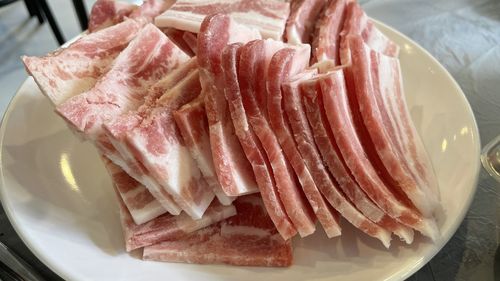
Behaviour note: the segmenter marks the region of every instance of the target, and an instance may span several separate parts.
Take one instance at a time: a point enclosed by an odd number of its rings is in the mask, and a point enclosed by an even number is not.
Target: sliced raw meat
[[[234,203],[238,214],[226,220],[193,233],[187,237],[150,246],[144,248],[143,259],[170,262],[180,262],[204,264],[224,263],[225,264],[245,266],[270,266],[277,267],[290,266],[293,260],[291,241],[283,239],[277,231],[268,215],[260,197],[255,195],[246,195],[238,198]]]
[[[22,60],[28,72],[34,79],[41,91],[54,105],[58,105],[70,98],[89,90],[94,86],[98,78],[108,71],[116,57],[130,42],[141,28],[142,24],[133,20],[129,20],[88,35],[85,35],[67,47],[59,49],[42,57],[31,57],[23,56]]]
[[[201,89],[198,70],[194,70],[174,87],[168,91],[156,101],[155,106],[148,110],[141,121],[140,125],[127,132],[125,141],[129,148],[139,160],[147,169],[151,175],[174,199],[179,206],[194,219],[201,218],[205,210],[213,199],[214,194],[204,179],[184,142],[176,125],[173,114],[178,108],[196,98],[200,93]]]
[[[185,31],[184,32],[182,39],[183,37],[183,39],[190,48],[193,53],[196,54],[197,52],[197,34]]]
[[[108,173],[111,177],[116,190],[127,209],[130,214],[131,218],[135,224],[142,224],[151,220],[167,212],[156,199],[151,194],[146,188],[146,187],[137,182],[118,166],[114,164],[108,159],[103,156],[102,158]]]
[[[381,32],[368,17],[361,7],[356,1],[349,2],[344,10],[345,16],[343,27],[340,36],[340,43],[339,51],[340,61],[342,65],[349,65],[351,55],[348,47],[347,46],[347,37],[350,35],[358,35],[362,36],[364,42],[371,48],[388,56],[397,57],[399,53],[399,47]]]
[[[334,138],[333,133],[329,125],[324,108],[322,99],[318,98],[317,91],[320,91],[320,86],[316,79],[312,79],[300,83],[300,92],[305,111],[315,140],[316,145],[331,173],[339,185],[342,191],[350,200],[355,206],[359,210],[369,219],[384,228],[394,233],[404,240],[409,244],[413,242],[413,231],[412,229],[402,225],[387,215],[375,204],[368,197],[358,185],[342,157]]]
[[[209,0],[205,1],[189,0],[178,0],[170,9],[155,19],[155,24],[160,27],[170,27],[195,33],[199,33],[202,22],[207,15],[219,13],[224,14],[228,14],[239,23],[258,29],[264,38],[272,38],[278,40],[282,38],[289,12],[289,4],[281,1],[269,0],[237,0],[227,1]]]
[[[224,96],[224,83],[216,79],[216,74],[220,79],[222,71],[220,57],[222,51],[226,45],[235,42],[246,42],[260,37],[257,31],[238,24],[226,15],[216,14],[206,17],[201,26],[198,36],[198,62],[200,66],[200,79],[205,97],[205,105],[209,126],[211,148],[215,170],[221,185],[227,196],[235,196],[256,192],[258,188],[249,162],[245,155],[234,131],[234,127],[231,121],[228,105]]]
[[[439,200],[435,195],[431,186],[435,181],[430,162],[424,149],[417,150],[417,144],[421,144],[419,137],[407,112],[408,110],[404,101],[399,63],[397,59],[386,56],[371,49],[364,43],[362,38],[358,36],[347,37],[351,56],[353,77],[354,86],[360,113],[378,155],[396,188],[402,190],[420,212],[426,216],[432,216],[433,210],[439,205]]]
[[[346,6],[349,0],[331,0],[326,6],[320,18],[316,24],[316,28],[312,45],[313,63],[331,60],[334,65],[340,65],[339,53],[340,35],[344,23]]]
[[[112,147],[107,149],[106,154],[113,162],[123,168],[128,174],[148,188],[153,194],[171,214],[179,214],[180,209],[175,203],[172,207],[173,200],[170,196],[151,175],[139,159],[135,156],[134,151],[130,150],[125,141],[126,134],[139,125],[147,114],[148,111],[155,107],[157,99],[163,95],[170,89],[176,85],[191,72],[196,71],[198,64],[196,58],[192,58],[169,73],[149,89],[144,99],[144,103],[136,110],[131,110],[103,123],[103,129],[107,137],[112,144]],[[165,197],[170,200],[164,201]]]
[[[176,216],[169,214],[162,215],[146,223],[138,225],[133,221],[130,213],[123,201],[121,197],[117,196],[118,198],[120,210],[120,218],[124,235],[126,251],[131,251],[135,249],[159,243],[164,241],[171,240],[181,239],[191,233],[209,226],[224,220],[232,216],[236,215],[236,209],[233,205],[223,206],[217,202],[213,202],[206,211],[202,218],[198,220],[194,220],[184,213]]]
[[[292,44],[311,43],[312,35],[314,31],[316,21],[328,0],[295,0],[291,2],[290,15],[288,18],[285,30],[285,38],[287,42]]]
[[[152,22],[154,19],[156,17],[171,7],[175,2],[175,0],[144,0],[141,6],[136,9],[130,14],[130,18],[145,18],[148,22]]]
[[[348,200],[342,192],[337,183],[328,172],[316,147],[314,140],[301,100],[299,87],[300,79],[295,79],[282,84],[283,100],[283,109],[285,110],[298,149],[302,156],[315,181],[317,187],[330,204],[334,208],[349,222],[362,231],[371,236],[380,240],[384,246],[389,247],[391,238],[391,233],[368,219]],[[277,53],[273,58],[271,65],[285,65],[291,63],[293,56],[287,52],[283,51]]]
[[[102,129],[101,124],[105,121],[113,118],[131,109],[135,109],[142,104],[148,88],[160,79],[164,75],[182,63],[188,60],[187,56],[159,30],[153,24],[147,24],[130,44],[118,57],[109,72],[102,76],[97,83],[91,90],[69,99],[57,107],[56,111],[76,130],[85,134],[88,139],[97,140],[102,136]]]
[[[318,77],[322,90],[317,92],[318,98],[322,98],[328,120],[338,146],[345,162],[354,176],[355,180],[370,198],[375,203],[387,214],[401,223],[417,230],[434,240],[439,236],[439,232],[433,219],[423,217],[420,213],[406,206],[405,203],[400,201],[402,198],[393,193],[380,177],[370,161],[357,133],[345,86],[343,71],[340,69]]]
[[[192,50],[190,45],[185,41],[183,37],[185,32],[183,31],[172,28],[162,28],[161,30],[168,36],[170,40],[171,40],[181,49],[187,54],[190,56],[194,56],[194,52]]]
[[[228,205],[237,198],[226,195],[219,184],[213,163],[213,160],[210,148],[210,144],[208,122],[204,104],[204,96],[200,94],[196,99],[187,104],[186,104],[174,113],[174,118],[186,145],[188,147],[192,157],[197,163],[200,170],[207,183],[213,191],[220,202],[224,205]]]
[[[132,13],[132,11],[139,6],[132,4],[120,1],[112,0],[97,0],[92,7],[89,17],[88,30],[91,33],[116,24],[123,21],[124,19]]]
[[[234,91],[235,96],[232,100],[227,97],[228,92],[226,88],[226,96],[230,104],[238,102],[239,111],[246,114],[247,124],[237,124],[245,117],[239,116],[233,118],[233,122],[237,130],[242,127],[248,128],[249,126],[257,138],[256,142],[260,143],[261,147],[262,158],[267,160],[268,168],[275,181],[275,186],[265,189],[259,185],[261,193],[271,218],[276,222],[272,212],[269,207],[276,211],[277,207],[272,205],[268,206],[268,202],[274,202],[272,194],[266,201],[266,193],[276,193],[278,200],[282,202],[281,206],[292,223],[302,237],[312,234],[315,230],[315,218],[311,208],[302,190],[295,174],[284,154],[275,135],[266,118],[267,114],[266,98],[268,94],[266,87],[266,79],[261,79],[268,76],[268,66],[273,54],[278,50],[284,48],[284,43],[270,39],[266,40],[257,40],[249,43],[242,47],[239,59],[239,67],[236,69],[236,63],[226,64],[236,60],[236,51],[233,52],[233,57],[223,58],[223,64],[228,66],[225,70],[226,77],[233,72],[238,74],[237,79],[229,82],[240,87]],[[306,66],[309,60],[309,53],[310,49],[306,46],[302,51],[297,60],[297,65]],[[245,150],[248,157],[256,152],[255,149]],[[258,163],[257,167],[261,167],[263,163]],[[260,177],[256,174],[257,180]],[[226,79],[226,87],[228,82]]]
[[[285,65],[277,65],[271,64],[268,72],[267,87],[268,92],[267,99],[268,120],[272,128],[275,133],[284,153],[294,170],[305,194],[315,214],[329,238],[341,235],[341,229],[338,214],[329,205],[329,204],[321,194],[316,185],[309,170],[306,166],[303,159],[298,150],[295,142],[292,136],[290,128],[284,112],[282,108],[282,101],[281,84],[294,71]],[[313,71],[304,72],[303,80],[311,77],[317,72]],[[289,50],[295,54],[296,50]]]

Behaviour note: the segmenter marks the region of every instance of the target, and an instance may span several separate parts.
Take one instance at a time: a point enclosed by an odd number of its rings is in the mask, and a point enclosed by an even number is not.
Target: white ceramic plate
[[[434,243],[418,236],[411,247],[395,240],[390,250],[384,249],[380,242],[366,236],[345,223],[342,238],[327,240],[321,230],[309,237],[294,241],[294,266],[285,269],[182,264],[147,262],[125,252],[117,207],[110,181],[95,149],[88,143],[82,143],[69,131],[30,78],[23,84],[7,110],[1,129],[1,199],[7,214],[16,230],[30,249],[50,268],[67,280],[274,280],[400,280],[408,277],[432,258],[452,236],[463,219],[474,195],[479,167],[480,142],[477,127],[468,102],[457,84],[444,68],[427,52],[398,32],[379,24],[382,31],[401,46],[401,61],[406,93],[412,116],[430,154],[439,180],[444,215],[438,219],[443,238]]]

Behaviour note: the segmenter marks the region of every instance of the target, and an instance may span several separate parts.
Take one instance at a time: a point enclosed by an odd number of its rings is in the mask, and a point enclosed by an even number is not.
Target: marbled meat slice
[[[233,0],[229,1],[209,0],[204,1],[194,0],[178,0],[171,8],[155,19],[155,24],[160,27],[170,27],[195,33],[199,33],[200,27],[202,22],[206,16],[218,13],[229,15],[239,23],[254,28],[258,29],[264,38],[272,38],[277,40],[281,39],[284,31],[290,8],[289,3],[273,0]]]
[[[300,92],[305,111],[313,134],[316,145],[320,153],[330,172],[337,182],[342,191],[350,200],[367,218],[404,239],[406,243],[411,244],[413,240],[413,230],[399,223],[386,214],[375,204],[371,200],[358,185],[341,155],[340,150],[334,139],[333,133],[328,123],[322,99],[318,97],[317,92],[321,90],[317,79],[311,79],[300,83]]]
[[[232,205],[224,206],[214,201],[208,208],[202,218],[194,220],[185,213],[178,215],[164,214],[142,224],[138,224],[133,221],[128,208],[120,196],[117,195],[120,209],[120,219],[124,236],[126,252],[132,250],[170,240],[182,239],[191,233],[222,221],[232,216],[236,215],[236,208]],[[117,190],[116,183],[114,183],[116,192]],[[128,181],[134,181],[130,177]]]
[[[144,248],[143,259],[148,260],[205,264],[212,264],[221,263],[242,266],[258,266],[281,267],[290,266],[293,261],[291,240],[284,240],[277,231],[273,223],[269,217],[260,196],[254,195],[246,195],[238,198],[234,203],[238,214],[226,220],[193,233],[187,237],[150,246]]]
[[[175,69],[170,72],[159,81],[149,88],[143,103],[138,109],[129,111],[109,120],[105,121],[103,125],[103,130],[113,146],[107,148],[106,153],[108,158],[121,167],[132,177],[146,186],[167,210],[172,214],[179,214],[180,208],[175,204],[172,205],[173,201],[171,197],[151,175],[147,169],[127,145],[125,139],[128,132],[139,126],[149,110],[155,107],[156,101],[170,89],[176,85],[190,73],[197,70],[198,65],[196,58],[192,58]]]
[[[427,155],[421,144],[419,137],[407,112],[400,73],[399,61],[395,58],[386,56],[369,48],[360,36],[350,36],[348,39],[352,65],[353,81],[357,101],[364,124],[370,136],[375,149],[393,184],[405,194],[419,211],[426,216],[432,216],[434,210],[439,204],[439,200],[436,195],[431,184],[436,182],[434,178],[433,170]],[[421,148],[418,152],[417,147]]]
[[[130,18],[141,18],[145,19],[149,22],[153,22],[155,18],[168,9],[175,3],[175,0],[144,0],[142,4],[130,14]]]
[[[185,42],[190,48],[195,55],[196,55],[197,51],[197,34],[191,32],[185,31],[184,32],[182,37]]]
[[[188,147],[192,157],[195,160],[207,183],[213,191],[220,202],[224,205],[228,205],[236,199],[236,197],[231,197],[226,195],[218,181],[213,162],[210,146],[208,123],[207,117],[204,105],[204,97],[201,93],[196,99],[184,105],[178,110],[174,112],[174,118],[186,145]]]
[[[373,222],[361,213],[343,193],[335,180],[329,173],[319,153],[315,144],[313,134],[309,125],[300,96],[300,91],[299,86],[302,79],[292,79],[282,85],[283,99],[283,108],[287,115],[298,149],[301,154],[315,181],[318,188],[328,201],[339,213],[343,217],[358,229],[371,236],[380,240],[385,247],[389,247],[391,239],[391,233]]]
[[[291,2],[290,13],[286,24],[285,33],[285,41],[292,44],[311,43],[313,38],[312,37],[315,28],[315,24],[325,5],[329,1],[325,0],[295,0]]]
[[[167,212],[156,199],[151,194],[146,187],[142,185],[129,176],[127,173],[104,156],[102,156],[103,163],[108,173],[111,177],[117,192],[121,200],[126,207],[130,215],[129,215],[135,224],[143,224]]]
[[[263,201],[268,211],[270,217],[277,229],[284,239],[288,239],[295,235],[297,231],[287,214],[278,193],[276,186],[276,181],[273,175],[273,171],[264,150],[248,120],[243,103],[238,76],[238,68],[241,64],[240,57],[241,44],[235,43],[226,47],[221,58],[225,85],[225,95],[228,102],[231,116],[235,129],[236,134],[242,146],[247,158],[251,163]],[[251,44],[259,41],[253,41],[247,44]]]
[[[89,33],[95,32],[102,29],[116,24],[121,22],[132,13],[132,11],[138,7],[137,5],[115,0],[97,0],[92,7],[89,17],[88,29]]]
[[[27,71],[34,79],[43,94],[56,106],[74,96],[78,95],[91,89],[100,77],[109,70],[115,59],[136,35],[143,25],[135,20],[126,20],[124,22],[88,35],[84,35],[76,41],[65,48],[61,48],[43,57],[33,57],[23,56],[22,59]]]
[[[331,0],[326,6],[320,18],[316,23],[316,28],[314,34],[314,38],[312,41],[312,63],[327,61],[331,61],[333,65],[340,65],[339,51],[340,37],[344,22],[346,7],[349,0]]]
[[[298,151],[297,146],[292,135],[291,130],[282,106],[282,98],[281,85],[291,74],[295,74],[291,64],[281,61],[278,63],[274,61],[270,63],[267,79],[267,107],[269,123],[275,134],[287,159],[294,170],[302,187],[305,195],[315,214],[329,238],[341,235],[341,228],[339,224],[339,217],[337,212],[333,210],[318,189],[309,170],[305,164],[303,158]],[[313,76],[316,72],[315,70],[304,72],[303,80]],[[290,52],[295,56],[296,50],[290,49],[284,53]]]
[[[214,194],[203,177],[198,167],[185,144],[175,123],[173,113],[183,105],[191,101],[200,94],[199,70],[194,70],[174,87],[168,91],[156,101],[155,105],[146,112],[139,125],[126,134],[125,142],[137,158],[147,169],[150,174],[173,198],[178,205],[194,219],[201,218],[205,210],[213,199]]]
[[[222,51],[226,45],[235,42],[246,42],[260,37],[257,31],[238,24],[226,15],[216,14],[206,17],[201,26],[198,36],[197,56],[200,69],[200,79],[205,97],[205,105],[209,126],[211,149],[216,173],[220,183],[227,196],[235,196],[256,192],[258,188],[249,162],[245,155],[234,131],[234,127],[231,120],[227,102],[224,96],[224,83],[216,79],[216,75],[221,79],[222,68],[220,59]]]
[[[354,176],[355,180],[370,198],[375,203],[387,214],[401,223],[415,229],[434,240],[440,235],[434,220],[423,216],[417,211],[407,206],[405,200],[393,192],[380,177],[375,168],[370,160],[357,132],[353,114],[350,107],[344,79],[343,70],[339,69],[319,77],[321,89],[318,93],[321,96],[327,117],[331,128],[334,133],[334,137],[345,162]]]

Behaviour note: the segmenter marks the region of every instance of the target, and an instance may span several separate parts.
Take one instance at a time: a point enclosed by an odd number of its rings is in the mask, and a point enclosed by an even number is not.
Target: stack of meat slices
[[[398,56],[399,47],[380,32],[356,2],[343,0],[245,1],[176,1],[148,0],[140,7],[110,0],[100,0],[93,6],[88,33],[72,44],[43,57],[23,57],[27,70],[74,133],[95,144],[112,179],[119,203],[126,251],[144,248],[143,259],[157,261],[265,266],[289,266],[292,261],[291,237],[307,237],[321,228],[330,239],[342,235],[341,218],[389,248],[393,234],[410,245],[416,232],[435,240],[440,236],[433,214],[439,205],[438,186],[429,158],[414,127],[406,105]],[[160,28],[150,23],[155,18]]]

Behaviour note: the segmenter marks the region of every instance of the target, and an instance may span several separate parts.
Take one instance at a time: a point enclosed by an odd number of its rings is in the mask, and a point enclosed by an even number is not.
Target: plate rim
[[[444,247],[453,237],[464,220],[466,215],[469,210],[478,188],[479,177],[481,169],[480,155],[481,153],[481,140],[477,121],[469,101],[459,84],[444,66],[428,51],[419,44],[398,30],[376,19],[369,17],[376,24],[393,33],[412,44],[434,62],[437,66],[446,76],[459,93],[460,102],[464,105],[465,109],[472,118],[473,124],[472,132],[474,141],[476,141],[475,152],[476,158],[475,162],[476,168],[474,172],[473,186],[473,190],[466,201],[464,208],[461,209],[456,221],[451,227],[450,236],[445,239],[441,239],[434,243],[435,247],[432,247],[428,255],[424,256],[410,268],[397,276],[391,276],[386,280],[403,280],[408,278],[424,266],[441,251]],[[9,102],[0,122],[0,201],[4,209],[6,215],[13,228],[22,241],[33,254],[47,267],[60,277],[66,280],[84,280],[79,276],[72,276],[71,271],[67,271],[61,266],[55,263],[51,263],[45,254],[27,239],[27,235],[20,227],[5,192],[5,181],[3,165],[3,147],[7,122],[10,118],[12,112],[15,107],[20,96],[19,91],[27,85],[33,78],[28,76],[18,88],[16,92]],[[81,33],[61,46],[65,47],[80,37],[84,33]]]

